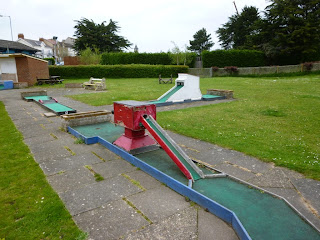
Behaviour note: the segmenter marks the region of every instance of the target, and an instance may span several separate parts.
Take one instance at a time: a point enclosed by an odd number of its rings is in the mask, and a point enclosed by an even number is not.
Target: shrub
[[[303,69],[307,71],[311,71],[313,67],[313,63],[311,62],[307,62],[303,63]]]
[[[229,73],[230,74],[234,74],[238,73],[238,68],[235,66],[226,66],[225,68],[224,66],[225,71]]]
[[[265,64],[265,55],[263,52],[254,50],[216,50],[214,51],[203,51],[202,54],[203,67],[208,68],[214,65],[215,66],[222,68],[226,66],[250,67],[264,66]]]
[[[86,49],[80,52],[80,60],[81,64],[87,65],[94,64],[99,64],[101,60],[101,54],[99,54],[99,50],[95,48],[93,52],[88,46]]]
[[[129,64],[143,64],[162,65],[171,65],[171,59],[169,55],[169,53],[134,53],[136,52],[126,53],[121,52],[117,53],[103,53],[101,57],[101,64],[104,65],[108,65]]]
[[[104,77],[113,78],[156,78],[160,74],[164,77],[170,77],[171,73],[175,77],[180,73],[188,73],[188,66],[172,65],[143,65],[133,64],[131,65],[88,65],[66,66],[50,66],[49,71],[50,75],[57,75],[61,76],[65,78],[86,78],[95,77],[100,78]]]
[[[48,65],[55,65],[55,59],[53,58],[44,58],[42,59],[48,61]]]
[[[219,67],[213,66],[212,69],[213,72],[217,72],[219,69]]]

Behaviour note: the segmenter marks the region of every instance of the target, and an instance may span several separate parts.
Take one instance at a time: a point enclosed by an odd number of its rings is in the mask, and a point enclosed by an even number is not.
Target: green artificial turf
[[[0,102],[0,116],[1,121],[0,128],[0,222],[0,239],[64,239],[86,239],[86,234],[79,229],[73,221],[71,216],[58,196],[48,183],[38,164],[34,160],[27,146],[24,144],[22,135],[16,128],[9,117],[2,102]]]

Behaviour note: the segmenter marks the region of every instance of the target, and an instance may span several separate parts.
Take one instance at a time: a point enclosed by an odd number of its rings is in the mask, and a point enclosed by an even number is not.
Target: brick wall
[[[75,56],[76,57],[67,56],[69,57],[64,57],[64,65],[80,65],[80,61],[79,57]]]
[[[29,87],[35,84],[36,82],[37,77],[40,78],[49,78],[49,71],[47,62],[28,57],[17,57],[16,60],[17,71],[18,79],[19,82],[27,82]]]

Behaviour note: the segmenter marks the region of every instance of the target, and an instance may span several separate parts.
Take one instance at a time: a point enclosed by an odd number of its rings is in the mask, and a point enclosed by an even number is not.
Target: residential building
[[[19,35],[18,33],[18,38],[17,42],[21,43],[27,46],[34,48],[38,50],[35,55],[36,57],[43,58],[49,58],[54,56],[53,52],[53,48],[45,43],[43,38],[39,38],[39,40],[26,39],[24,38],[24,34],[20,33]]]
[[[0,54],[8,54],[17,53],[21,53],[29,55],[35,55],[35,53],[39,50],[34,48],[18,42],[4,40],[0,40]]]

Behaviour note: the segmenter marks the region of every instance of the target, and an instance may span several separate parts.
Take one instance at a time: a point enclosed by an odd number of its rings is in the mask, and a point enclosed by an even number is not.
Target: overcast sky
[[[95,23],[100,23],[104,21],[109,22],[109,19],[116,21],[121,28],[119,35],[123,36],[133,43],[133,47],[128,51],[133,51],[134,44],[138,46],[139,52],[166,52],[174,47],[172,41],[176,43],[180,49],[184,50],[185,46],[189,44],[189,40],[192,40],[195,33],[202,28],[206,28],[207,32],[212,35],[212,39],[215,44],[212,49],[216,49],[220,48],[217,37],[215,33],[220,26],[228,21],[228,17],[236,13],[233,0],[162,0],[158,1],[142,0],[131,1],[127,0],[115,0],[111,1],[107,0],[56,0],[52,1],[36,0],[7,0],[5,4],[0,4],[0,15],[11,16],[13,39],[16,42],[18,33],[23,33],[25,38],[37,40],[41,37],[51,40],[53,36],[57,36],[59,41],[69,37],[73,37],[74,33],[75,20],[79,20],[82,18],[92,19]],[[269,3],[267,0],[235,0],[239,12],[245,5],[257,7],[262,12]],[[0,39],[11,40],[10,22],[8,17],[0,17]]]

